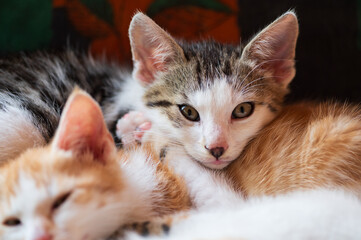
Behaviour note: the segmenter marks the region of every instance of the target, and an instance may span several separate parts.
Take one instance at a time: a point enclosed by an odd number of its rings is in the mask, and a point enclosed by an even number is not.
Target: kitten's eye
[[[20,219],[14,217],[10,217],[12,218],[9,218],[5,220],[4,219],[3,225],[10,227],[13,227],[21,225],[21,223]]]
[[[199,113],[192,107],[188,105],[179,105],[179,107],[180,111],[185,118],[191,121],[198,121],[200,120]]]
[[[253,113],[254,109],[254,103],[250,102],[245,102],[236,106],[232,113],[232,118],[237,119],[239,119],[248,117]]]
[[[71,194],[71,192],[69,192],[60,196],[54,201],[52,206],[52,210],[54,210],[58,208],[68,199]]]

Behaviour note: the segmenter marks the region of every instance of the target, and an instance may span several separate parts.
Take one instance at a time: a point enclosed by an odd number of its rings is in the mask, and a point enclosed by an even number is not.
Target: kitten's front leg
[[[142,140],[144,133],[150,129],[152,125],[150,121],[146,118],[142,112],[136,111],[130,111],[129,113],[125,114],[122,118],[118,120],[116,127],[116,134],[119,139],[121,139],[123,146],[127,147],[135,143],[136,142],[142,142]]]

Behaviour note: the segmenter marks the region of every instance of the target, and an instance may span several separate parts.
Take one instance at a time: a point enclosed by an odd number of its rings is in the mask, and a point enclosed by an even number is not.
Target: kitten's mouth
[[[202,165],[208,168],[213,169],[219,169],[219,170],[224,168],[230,164],[230,163],[234,161],[234,158],[233,160],[225,159],[214,159],[216,158],[210,159],[200,159],[196,158],[187,152],[187,149],[185,149],[185,151],[189,158],[190,158]]]
[[[229,165],[232,161],[233,160],[220,160],[218,159],[213,161],[207,162],[209,161],[205,162],[201,162],[203,165],[209,168],[214,169],[222,169]]]

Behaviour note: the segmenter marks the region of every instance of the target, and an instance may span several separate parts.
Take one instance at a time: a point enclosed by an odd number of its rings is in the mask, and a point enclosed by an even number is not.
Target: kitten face
[[[35,151],[31,150],[4,168],[2,172],[0,211],[1,215],[0,235],[5,239],[11,240],[30,239],[80,239],[94,239],[112,231],[118,226],[120,214],[113,213],[127,212],[128,207],[124,203],[124,197],[121,193],[123,189],[121,176],[119,171],[114,170],[120,167],[110,163],[106,165],[93,160],[90,156],[76,160],[68,153],[59,151],[55,152],[50,149],[40,149]]]
[[[263,126],[276,116],[267,108],[263,102],[257,100],[257,96],[252,94],[244,95],[241,94],[224,81],[215,81],[212,87],[205,90],[200,90],[190,94],[188,104],[196,109],[200,118],[198,122],[185,122],[180,140],[184,143],[184,148],[188,155],[210,168],[223,168],[238,157],[246,144]],[[235,118],[232,113],[237,112],[237,106],[241,104],[248,105],[252,108],[243,110],[248,116],[240,118]],[[211,151],[216,148],[221,148],[220,156],[218,157],[216,152]]]
[[[52,142],[49,147],[30,149],[18,158],[3,165],[0,170],[0,239],[15,240],[29,239],[34,240],[59,240],[72,239],[77,240],[96,239],[110,233],[130,217],[131,206],[134,202],[134,197],[127,186],[117,159],[128,159],[128,157],[116,154],[116,148],[112,138],[105,124],[99,105],[87,94],[76,89],[68,100],[63,111],[58,129]]]
[[[130,28],[130,37],[133,55],[134,66],[133,77],[142,82],[146,87],[144,98],[145,103],[148,108],[148,116],[152,121],[153,130],[149,135],[163,135],[164,140],[162,144],[175,146],[176,151],[185,151],[190,157],[211,168],[223,168],[239,156],[247,142],[256,135],[258,131],[275,117],[281,106],[289,83],[295,75],[294,61],[298,27],[297,18],[293,12],[288,12],[268,26],[252,39],[244,48],[206,41],[194,44],[178,43],[149,18],[140,13],[133,18]]]
[[[162,134],[172,140],[167,144],[172,147],[172,141],[180,146],[180,151],[184,151],[192,158],[208,167],[220,169],[226,166],[232,161],[238,157],[246,144],[262,127],[273,119],[287,90],[280,89],[257,72],[252,72],[252,68],[236,57],[238,49],[234,49],[233,53],[222,59],[225,49],[221,48],[217,57],[222,61],[218,64],[213,64],[214,68],[206,70],[204,66],[211,64],[201,57],[210,53],[204,52],[194,56],[185,66],[175,68],[162,75],[160,80],[149,87],[145,95],[145,101],[151,109],[149,115],[156,117],[153,121],[153,134]],[[229,65],[227,75],[222,69],[226,61]],[[215,148],[223,148],[223,153],[211,152]],[[274,91],[278,91],[278,100],[274,95]],[[203,72],[199,72],[198,65],[202,66]]]

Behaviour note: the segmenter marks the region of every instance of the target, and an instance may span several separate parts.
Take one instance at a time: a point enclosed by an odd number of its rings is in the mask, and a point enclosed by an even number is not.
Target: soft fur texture
[[[141,105],[142,90],[138,82],[133,80],[129,71],[123,71],[118,65],[105,62],[100,59],[94,59],[88,55],[70,49],[62,52],[38,52],[26,54],[19,54],[0,59],[0,162],[17,156],[28,148],[38,146],[43,146],[51,140],[59,123],[61,113],[68,97],[75,86],[79,86],[90,94],[100,104],[108,127],[114,135],[116,121],[126,112]],[[128,98],[130,90],[132,98]]]
[[[121,225],[139,221],[145,221],[155,217],[190,208],[190,201],[183,181],[172,173],[166,166],[162,165],[149,146],[124,152],[116,152],[115,145],[105,123],[99,106],[84,92],[76,90],[70,97],[68,102],[64,109],[58,130],[53,141],[50,146],[31,149],[27,151],[18,158],[5,163],[0,170],[0,238],[8,240],[21,240],[25,239],[60,240],[66,239],[79,240],[89,240],[107,236]]]
[[[166,219],[159,222],[163,224],[172,221],[172,225],[169,232],[166,235],[154,237],[144,237],[131,233],[127,234],[126,239],[133,240],[147,239],[151,240],[156,239],[185,239],[189,240],[202,239],[233,239],[261,240],[264,239],[272,240],[287,239],[297,240],[312,239],[324,240],[333,239],[359,239],[361,235],[361,229],[359,225],[361,221],[361,202],[354,195],[338,190],[319,189],[310,191],[300,191],[274,197],[268,197],[256,198],[231,206],[226,206],[218,208],[178,215],[171,220]]]
[[[234,208],[240,208],[240,214],[247,227],[247,218],[253,219],[252,211],[257,211],[252,202],[248,205],[250,212],[243,213],[242,198],[267,194],[274,195],[299,189],[321,187],[339,187],[348,192],[344,197],[343,192],[309,193],[259,200],[266,208],[276,211],[286,201],[290,208],[294,208],[293,202],[311,201],[310,210],[322,206],[320,202],[335,195],[337,204],[352,203],[358,210],[358,203],[349,192],[360,193],[361,170],[360,165],[360,110],[357,106],[305,103],[283,108],[283,100],[289,83],[295,74],[294,62],[298,25],[294,12],[288,12],[273,22],[253,38],[244,48],[206,41],[192,44],[176,41],[144,14],[135,15],[129,28],[134,64],[133,79],[122,74],[117,66],[109,66],[69,51],[61,55],[35,55],[18,59],[19,66],[14,59],[3,62],[8,69],[0,73],[3,97],[0,101],[1,116],[7,117],[20,110],[20,122],[27,128],[26,135],[34,131],[34,138],[26,137],[29,142],[15,151],[0,153],[0,162],[30,146],[43,144],[51,138],[59,121],[60,125],[51,146],[27,151],[17,159],[4,164],[0,174],[2,187],[0,212],[4,223],[21,217],[21,225],[10,229],[1,225],[0,232],[7,239],[20,239],[24,236],[60,239],[95,239],[109,234],[119,225],[133,221],[145,221],[152,217],[189,208],[191,203],[183,181],[171,171],[184,178],[195,208],[200,211],[219,208],[229,211]],[[108,128],[114,130],[116,120],[127,107],[144,112],[143,122],[152,121],[152,129],[145,134],[143,141],[155,141],[156,155],[147,147],[117,154]],[[63,102],[77,83],[99,101],[105,116],[105,124],[98,105],[84,93],[74,94],[64,109]],[[325,206],[325,215],[320,216],[322,234],[329,223],[323,217],[338,215],[337,209],[331,204]],[[137,125],[132,123],[130,132],[118,132],[119,137],[128,137]],[[172,171],[154,157],[160,153]],[[56,203],[70,193],[59,209]],[[230,225],[239,215],[235,213],[228,220]],[[273,222],[265,222],[265,229],[272,229]],[[265,220],[265,216],[255,216],[254,222]],[[1,119],[9,128],[14,121]],[[9,135],[18,136],[21,126]],[[303,217],[306,225],[313,215]],[[299,234],[313,234],[312,228]],[[0,146],[5,146],[6,139],[1,138]],[[291,216],[281,212],[285,219]],[[210,169],[222,169],[227,167],[223,172]],[[209,213],[219,217],[219,212]],[[359,232],[351,225],[351,231]],[[239,115],[244,117],[235,117],[235,110]],[[60,120],[60,111],[65,112]]]
[[[317,187],[340,187],[351,190],[361,196],[361,109],[357,106],[333,103],[318,104],[306,102],[287,106],[275,120],[264,129],[258,135],[246,148],[238,160],[228,167],[225,171],[225,176],[230,177],[230,182],[234,183],[237,189],[250,196],[269,194],[273,195],[299,189],[307,189]]]

